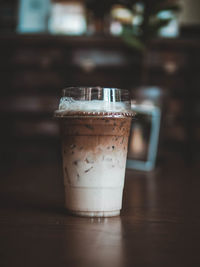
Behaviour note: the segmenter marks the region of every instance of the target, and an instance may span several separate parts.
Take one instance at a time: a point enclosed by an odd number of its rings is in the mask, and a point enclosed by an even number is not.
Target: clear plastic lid
[[[131,110],[131,104],[129,92],[128,90],[115,88],[90,87],[70,87],[62,90],[62,98],[60,99],[59,108],[55,112],[55,117],[61,117],[70,115],[75,113],[79,113],[89,115],[96,115],[100,113],[109,114],[124,113],[131,116],[134,114]]]

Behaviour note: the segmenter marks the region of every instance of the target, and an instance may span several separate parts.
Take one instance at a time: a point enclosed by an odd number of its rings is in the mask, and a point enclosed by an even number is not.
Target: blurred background
[[[188,164],[198,164],[200,159],[200,77],[199,73],[200,65],[200,0],[194,0],[145,0],[141,1],[131,0],[69,0],[1,0],[0,5],[0,111],[1,122],[0,143],[0,158],[2,166],[10,166],[21,163],[26,164],[42,162],[53,163],[61,160],[58,124],[53,119],[53,111],[57,108],[62,88],[69,86],[99,86],[127,88],[131,91],[133,105],[144,103],[157,108],[161,111],[161,120],[158,145],[157,165],[168,160],[180,160]],[[151,120],[144,119],[144,110],[138,119],[143,127],[138,124],[133,135],[137,141],[134,146],[136,154],[146,150],[145,144],[150,142],[144,133],[141,138],[142,127],[150,134],[152,128],[150,124]],[[130,148],[129,157],[135,158]]]

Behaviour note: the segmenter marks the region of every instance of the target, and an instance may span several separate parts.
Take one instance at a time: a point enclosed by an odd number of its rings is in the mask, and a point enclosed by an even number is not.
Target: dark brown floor
[[[18,266],[22,267],[43,266],[82,266],[134,266],[138,267],[193,266],[200,266],[200,167],[188,167],[182,162],[171,161],[149,174],[144,174],[127,170],[122,213],[120,217],[97,219],[74,217],[68,214],[63,207],[64,195],[63,191],[61,165],[57,164],[25,165],[20,164],[4,169],[0,182],[0,266]]]

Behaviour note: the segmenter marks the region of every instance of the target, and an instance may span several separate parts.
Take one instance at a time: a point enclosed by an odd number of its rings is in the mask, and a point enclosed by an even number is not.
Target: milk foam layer
[[[123,102],[110,102],[103,100],[94,100],[88,101],[74,100],[73,98],[67,97],[62,97],[60,101],[59,108],[59,110],[57,110],[57,113],[60,113],[68,111],[83,111],[102,112],[125,112],[130,111],[130,107],[129,103]]]

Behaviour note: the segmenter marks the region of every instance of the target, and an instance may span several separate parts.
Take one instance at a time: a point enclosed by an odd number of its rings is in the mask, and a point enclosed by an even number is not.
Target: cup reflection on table
[[[64,248],[64,252],[69,265],[73,263],[73,266],[86,267],[84,266],[91,267],[106,266],[112,267],[123,266],[124,257],[123,256],[122,231],[121,220],[119,216],[114,218],[93,218],[89,219],[81,218],[73,218],[73,230],[71,230],[69,226],[65,231]]]

